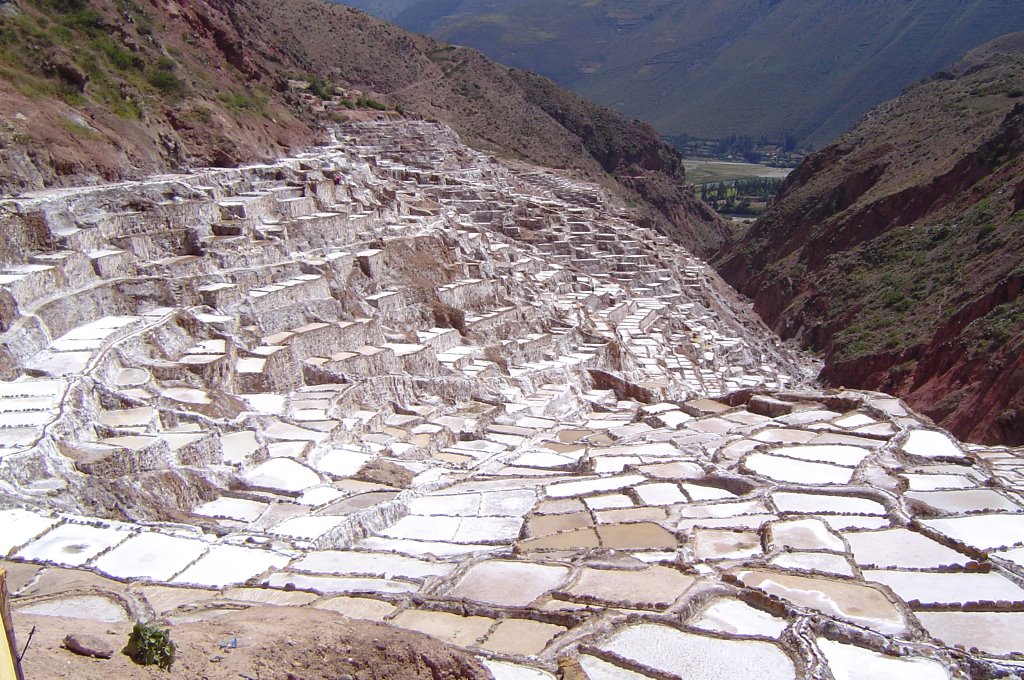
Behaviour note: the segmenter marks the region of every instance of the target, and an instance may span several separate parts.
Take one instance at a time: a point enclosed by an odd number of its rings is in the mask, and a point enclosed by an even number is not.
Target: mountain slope
[[[956,64],[872,111],[850,132],[805,160],[786,180],[773,208],[716,259],[723,277],[754,300],[756,310],[781,334],[826,353],[824,377],[830,384],[883,389],[898,394],[964,439],[1024,444],[1024,260],[1020,248],[1024,218],[1024,34],[1012,34],[977,49]]]
[[[351,118],[400,115],[376,109],[395,109],[444,121],[475,145],[529,162],[564,169],[617,184],[609,174],[624,176],[619,190],[638,201],[643,219],[698,251],[719,244],[726,233],[722,221],[703,208],[686,187],[678,155],[662,143],[653,129],[551,86],[524,88],[519,84],[533,79],[496,64],[474,50],[457,48],[408,32],[352,9],[311,0],[203,0],[188,3],[124,0],[21,0],[0,4],[0,159],[0,188],[8,191],[100,179],[112,180],[198,164],[230,165],[274,156],[315,141],[328,123]],[[571,131],[548,112],[565,109],[580,121],[601,120],[601,145],[595,147],[594,126],[579,124]],[[346,107],[327,111],[312,91],[329,98],[335,88],[343,88]],[[658,194],[647,186],[665,188],[665,205],[650,207],[637,194]],[[308,82],[310,87],[296,89],[295,82]]]
[[[1011,0],[840,0],[836,1],[766,0],[568,0],[556,3],[533,0],[348,0],[350,4],[387,17],[412,30],[481,49],[500,62],[542,73],[594,100],[650,122],[664,134],[721,137],[738,134],[779,139],[788,134],[820,146],[843,132],[872,106],[892,97],[903,87],[939,69],[977,45],[1012,30],[1024,30],[1024,4]]]

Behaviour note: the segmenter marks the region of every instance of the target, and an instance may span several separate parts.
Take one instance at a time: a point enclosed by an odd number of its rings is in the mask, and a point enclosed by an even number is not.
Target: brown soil
[[[228,612],[207,621],[175,625],[170,632],[176,647],[176,660],[170,672],[136,665],[120,651],[127,640],[132,624],[108,624],[54,617],[18,615],[15,621],[18,643],[23,646],[33,626],[36,630],[22,663],[26,679],[72,678],[76,680],[108,680],[112,678],[143,678],[166,679],[339,680],[350,676],[353,680],[446,679],[484,680],[492,677],[475,659],[430,637],[378,623],[346,619],[331,612],[306,608],[261,607]],[[106,640],[119,651],[109,660],[94,659],[76,655],[63,648],[62,641],[69,632],[92,634]],[[239,641],[236,649],[220,647],[233,639]]]

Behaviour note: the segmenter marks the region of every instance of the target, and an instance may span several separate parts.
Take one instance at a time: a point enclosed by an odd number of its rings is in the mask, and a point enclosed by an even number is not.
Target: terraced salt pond
[[[224,611],[263,605],[312,608],[425,633],[477,656],[498,680],[722,678],[1009,678],[1024,665],[1024,454],[1020,449],[962,445],[888,395],[815,388],[816,366],[779,343],[702,263],[662,236],[636,227],[627,208],[595,186],[536,169],[510,169],[461,145],[451,132],[425,121],[349,126],[332,146],[272,165],[212,171],[123,185],[27,197],[9,203],[10,228],[35,228],[55,250],[44,255],[0,254],[0,297],[15,302],[0,338],[14,360],[13,379],[0,381],[0,559],[10,573],[18,635],[38,616],[78,617],[117,626],[145,616],[167,624],[214,621]]]

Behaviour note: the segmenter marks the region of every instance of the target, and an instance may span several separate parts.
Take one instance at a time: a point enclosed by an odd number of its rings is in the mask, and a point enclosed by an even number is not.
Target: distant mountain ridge
[[[409,29],[482,50],[497,61],[540,73],[598,102],[653,124],[662,134],[720,138],[736,134],[780,140],[787,135],[820,146],[848,129],[869,108],[897,95],[902,88],[949,64],[977,45],[1014,30],[1024,30],[1024,3],[1014,0],[715,0],[564,0],[346,0],[349,4],[392,20]]]
[[[807,158],[785,181],[772,208],[715,259],[716,266],[725,279],[754,300],[755,310],[781,334],[825,354],[823,377],[830,385],[883,390],[896,394],[965,440],[1024,445],[1024,156],[1024,32],[999,38],[870,112],[849,133]]]

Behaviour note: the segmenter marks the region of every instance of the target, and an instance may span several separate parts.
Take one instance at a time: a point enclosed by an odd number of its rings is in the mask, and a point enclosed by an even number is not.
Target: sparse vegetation
[[[251,88],[243,91],[234,91],[224,94],[218,95],[218,99],[230,110],[234,112],[246,112],[261,113],[265,111],[269,100],[268,94],[260,89]]]
[[[123,652],[136,663],[143,666],[156,665],[163,670],[169,671],[174,663],[176,650],[175,644],[171,641],[169,630],[160,628],[154,625],[148,625],[138,621],[133,628]]]
[[[333,95],[333,87],[329,86],[326,81],[319,77],[313,77],[309,82],[306,91],[318,97],[322,100],[329,100]]]
[[[388,110],[388,106],[372,98],[362,96],[357,98],[356,102],[356,106],[360,108],[368,108],[381,111],[385,111]]]
[[[65,118],[62,122],[62,127],[76,137],[92,140],[97,140],[102,139],[102,135],[94,129],[83,123]]]

